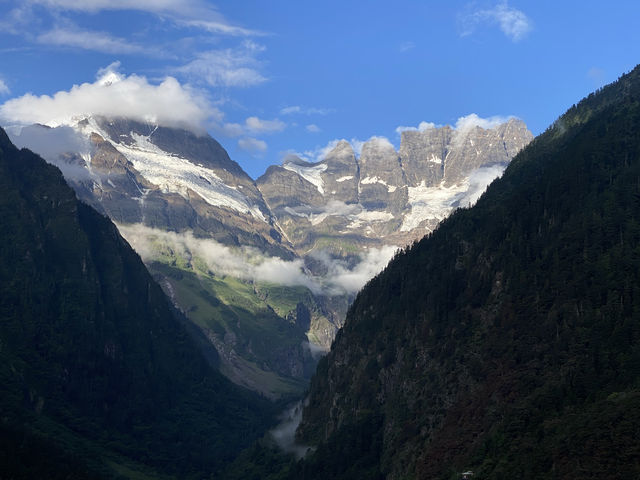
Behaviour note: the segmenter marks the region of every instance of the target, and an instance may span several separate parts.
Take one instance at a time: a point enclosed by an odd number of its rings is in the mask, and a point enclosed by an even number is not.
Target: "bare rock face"
[[[271,215],[255,183],[212,137],[205,135],[200,136],[190,131],[163,127],[120,118],[89,117],[80,122],[76,129],[90,139],[90,149],[86,154],[91,175],[70,180],[80,198],[98,209],[120,224],[138,224],[173,232],[191,231],[201,237],[213,239],[224,244],[233,246],[248,245],[284,258],[293,258],[293,253],[282,241],[280,234],[273,224]]]
[[[400,212],[406,204],[406,192],[403,188],[406,183],[404,173],[400,161],[400,157],[391,144],[386,139],[372,138],[363,145],[360,161],[360,202],[366,210],[386,210],[395,214]]]
[[[442,180],[444,173],[444,162],[448,155],[453,134],[451,127],[447,126],[442,128],[430,128],[423,131],[406,131],[402,133],[399,153],[407,184],[412,187],[419,186],[423,180],[428,187],[437,185]]]
[[[279,166],[270,166],[263,176],[258,179],[258,187],[268,202],[271,211],[280,212],[287,208],[297,207],[304,205],[318,206],[324,204],[324,197],[318,190],[318,188],[296,172]]]
[[[353,148],[348,142],[341,140],[327,155],[321,163],[327,166],[321,176],[325,186],[324,189],[329,198],[337,199],[347,204],[353,204],[358,203],[359,196],[358,189],[359,168]]]
[[[403,132],[398,152],[386,139],[375,137],[366,142],[358,158],[348,142],[342,140],[317,164],[305,164],[298,159],[294,164],[286,163],[280,168],[272,167],[256,182],[281,229],[300,254],[322,248],[342,257],[349,251],[360,251],[365,247],[388,245],[402,246],[432,231],[452,209],[474,202],[485,186],[471,180],[472,174],[482,168],[491,169],[483,178],[490,180],[501,172],[509,162],[533,137],[521,120],[511,119],[493,128],[484,129],[477,126],[455,129],[449,126]],[[327,242],[327,238],[337,239]]]
[[[532,136],[523,122],[515,119],[510,120],[492,129],[483,129],[477,126],[470,129],[455,132],[451,141],[450,155],[445,158],[444,165],[444,179],[447,185],[453,185],[461,181],[472,171],[477,168],[493,164],[502,164],[506,166],[513,156],[531,141]]]

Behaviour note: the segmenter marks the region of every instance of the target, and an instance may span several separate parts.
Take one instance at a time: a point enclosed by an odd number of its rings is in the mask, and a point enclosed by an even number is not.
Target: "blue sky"
[[[142,117],[209,130],[254,179],[270,164],[281,162],[287,152],[296,152],[313,161],[332,140],[344,138],[356,144],[373,136],[382,136],[399,145],[398,126],[417,126],[422,122],[455,125],[458,119],[473,113],[483,118],[517,116],[537,135],[581,97],[632,69],[640,60],[640,1],[517,1],[353,0],[313,2],[285,0],[240,0],[213,2],[198,0],[0,0],[0,124],[6,125],[36,121],[49,123],[87,107],[111,114],[138,112]]]

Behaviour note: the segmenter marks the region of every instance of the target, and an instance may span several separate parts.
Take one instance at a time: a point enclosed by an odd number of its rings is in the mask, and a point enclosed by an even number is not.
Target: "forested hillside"
[[[328,357],[321,362],[314,378],[299,434],[301,440],[319,447],[295,472],[301,478],[460,478],[460,472],[472,470],[477,478],[558,478],[575,479],[636,478],[640,473],[640,187],[640,67],[628,74],[573,107],[515,158],[501,179],[495,181],[473,209],[460,209],[430,235],[402,253],[358,295]]]
[[[151,278],[137,254],[126,243],[109,220],[78,201],[58,170],[27,150],[18,151],[0,129],[0,354],[0,478],[164,478],[174,474],[181,478],[201,478],[211,474],[235,456],[239,450],[264,433],[272,417],[272,404],[230,383],[203,358],[158,285]]]

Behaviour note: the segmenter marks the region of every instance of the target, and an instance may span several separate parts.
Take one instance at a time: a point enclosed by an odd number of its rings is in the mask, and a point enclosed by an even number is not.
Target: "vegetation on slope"
[[[204,332],[209,342],[209,348],[217,350],[223,358],[219,363],[221,372],[235,382],[274,398],[283,399],[300,398],[316,365],[308,348],[305,333],[308,327],[283,318],[290,312],[296,312],[297,302],[305,297],[303,288],[260,285],[242,281],[235,278],[218,276],[193,268],[191,264],[181,267],[159,262],[149,264],[150,271],[170,284],[176,302],[184,308],[186,316]],[[313,298],[308,294],[309,304],[313,305]]]
[[[300,431],[302,440],[320,444],[315,454],[298,468],[302,478],[326,478],[326,468],[333,468],[331,478],[357,478],[357,474],[395,478],[459,478],[460,472],[471,469],[477,478],[636,478],[640,473],[640,443],[637,439],[640,414],[640,99],[640,67],[572,108],[514,159],[502,178],[494,182],[474,208],[458,210],[431,235],[400,254],[359,294],[329,356],[319,364]],[[375,454],[363,437],[380,439]],[[360,461],[362,465],[355,474],[352,470]]]
[[[263,434],[273,416],[270,403],[234,385],[208,365],[181,324],[159,286],[151,278],[137,254],[124,242],[111,222],[77,200],[58,170],[27,150],[17,151],[0,129],[0,220],[0,351],[0,425],[2,441],[1,468],[3,478],[95,478],[99,477],[164,478],[170,474],[185,478],[208,476],[234,457],[239,450]]]

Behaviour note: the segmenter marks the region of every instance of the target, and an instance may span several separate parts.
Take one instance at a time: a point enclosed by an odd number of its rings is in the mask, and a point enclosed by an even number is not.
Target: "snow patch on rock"
[[[295,172],[316,187],[320,193],[324,195],[324,183],[321,175],[327,168],[327,164],[320,164],[313,166],[305,166],[290,162],[283,163],[283,168]]]

